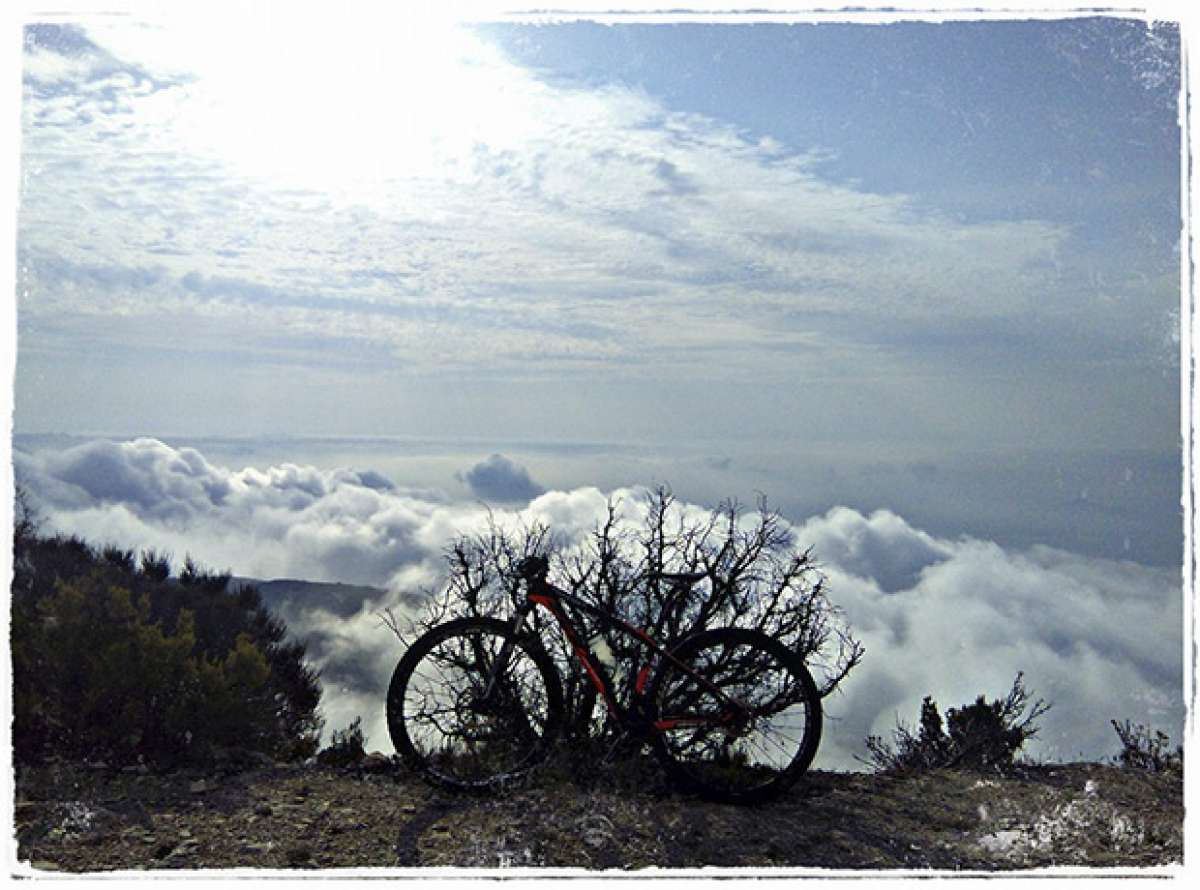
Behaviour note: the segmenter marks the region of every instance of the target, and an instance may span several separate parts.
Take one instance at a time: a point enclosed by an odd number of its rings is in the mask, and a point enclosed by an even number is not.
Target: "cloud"
[[[25,80],[27,88],[44,95],[59,95],[68,87],[104,93],[118,85],[125,88],[138,86],[147,73],[138,66],[123,63],[88,37],[84,29],[78,26],[40,23],[27,25],[24,30]]]
[[[525,467],[518,464],[501,454],[493,454],[486,459],[474,465],[471,469],[460,475],[460,479],[468,486],[473,494],[487,501],[497,501],[503,503],[527,502],[544,493],[545,489],[533,481]]]
[[[937,541],[929,535],[911,527],[901,517],[882,509],[866,517],[853,509],[838,507],[821,519],[812,521],[802,529],[801,535],[811,544],[821,560],[864,578],[874,579],[884,593],[893,593],[912,588],[917,584],[923,571],[950,558],[953,552],[950,547]]]
[[[854,351],[865,318],[886,329],[1025,315],[1024,294],[1044,291],[1033,266],[1057,254],[1067,229],[1036,219],[966,224],[923,210],[904,195],[876,194],[823,179],[814,148],[758,140],[717,118],[676,110],[640,90],[612,84],[547,83],[465,30],[445,39],[444,52],[408,47],[461,103],[406,93],[406,136],[400,140],[373,103],[394,97],[373,92],[407,79],[381,69],[377,80],[349,76],[332,63],[314,77],[309,56],[271,34],[280,53],[278,74],[263,74],[252,22],[230,41],[185,41],[180,25],[91,21],[70,33],[107,58],[143,59],[168,85],[148,92],[137,76],[111,82],[120,102],[100,101],[77,84],[67,127],[42,116],[58,113],[58,97],[28,96],[22,158],[31,173],[23,198],[21,249],[39,251],[74,274],[78,288],[61,295],[52,276],[29,275],[21,312],[33,320],[110,311],[108,292],[130,280],[122,315],[166,322],[165,311],[218,325],[249,354],[285,337],[301,345],[287,359],[324,363],[317,341],[383,343],[410,367],[444,370],[447,363],[490,374],[531,367],[634,373],[651,359],[660,375],[754,375],[802,362],[837,373],[828,353]],[[295,25],[329,52],[354,52],[355,65],[406,56],[353,33]],[[262,107],[272,107],[273,130],[298,137],[278,151],[259,125]],[[188,89],[170,86],[184,78],[173,65],[190,65]],[[40,71],[42,49],[30,49],[26,65]],[[122,238],[97,242],[96,230],[120,231]],[[1091,324],[1087,315],[1070,317],[1074,327]],[[164,279],[138,274],[162,266]]]
[[[854,769],[866,734],[888,735],[898,719],[913,723],[925,694],[945,708],[1007,693],[1017,671],[1024,671],[1028,689],[1054,702],[1032,751],[1048,758],[1103,758],[1118,747],[1107,721],[1129,719],[1164,728],[1179,740],[1182,724],[1182,605],[1179,572],[1037,546],[1017,552],[977,538],[950,540],[929,535],[890,511],[863,513],[839,506],[792,527],[797,547],[812,547],[829,578],[829,591],[868,650],[865,661],[825,705],[830,718],[817,765]],[[288,463],[234,470],[214,464],[193,448],[176,448],[151,438],[119,442],[95,441],[62,450],[14,451],[15,474],[55,529],[80,534],[94,543],[167,550],[180,562],[185,552],[204,565],[251,577],[284,577],[374,585],[383,591],[355,608],[339,599],[325,606],[310,599],[281,609],[293,633],[309,641],[310,653],[325,675],[324,707],[331,728],[341,728],[361,714],[372,746],[390,750],[382,713],[382,692],[399,653],[397,643],[378,621],[380,608],[405,609],[401,593],[439,584],[443,548],[456,535],[484,529],[490,517],[502,523],[545,522],[566,543],[585,540],[614,498],[625,521],[636,521],[642,508],[637,489],[544,491],[522,508],[492,509],[425,490],[398,487],[372,471],[328,470]],[[505,467],[499,478],[506,486],[532,484],[510,461],[491,458],[478,466]],[[701,515],[704,508],[682,503],[679,510]]]
[[[1182,607],[1179,572],[1037,546],[1017,553],[987,541],[935,539],[882,510],[867,517],[842,507],[808,521],[796,531],[800,543],[813,546],[829,572],[831,591],[867,647],[867,658],[848,682],[844,696],[828,704],[840,722],[837,746],[871,733],[889,737],[898,719],[914,725],[924,695],[932,695],[943,709],[971,702],[976,696],[1003,697],[1018,671],[1025,672],[1027,688],[1054,704],[1033,750],[1050,759],[1100,758],[1117,750],[1108,720],[1127,718],[1162,726],[1181,742],[1184,711],[1182,691]]]
[[[450,509],[423,491],[420,496],[409,496],[376,471],[326,470],[286,463],[262,469],[249,467],[236,471],[212,465],[196,449],[172,447],[156,439],[143,438],[124,442],[95,441],[60,451],[31,454],[14,451],[15,472],[67,529],[101,543],[126,541],[171,552],[179,559],[187,552],[217,568],[233,568],[238,574],[264,578],[290,577],[386,586],[397,569],[411,570],[425,558],[436,563],[437,546],[429,550],[417,539],[439,510]]]

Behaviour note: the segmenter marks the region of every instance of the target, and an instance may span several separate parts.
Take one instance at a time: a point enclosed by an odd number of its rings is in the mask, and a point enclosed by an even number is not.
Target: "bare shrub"
[[[434,625],[460,616],[506,616],[522,593],[516,566],[528,556],[549,557],[552,583],[640,628],[663,644],[709,628],[734,625],[764,632],[801,654],[812,668],[822,695],[832,693],[865,653],[826,594],[825,581],[810,551],[797,549],[786,522],[762,500],[752,514],[732,502],[707,511],[680,505],[668,489],[660,487],[629,503],[610,501],[604,518],[584,541],[569,547],[555,540],[551,529],[541,524],[507,529],[493,520],[484,533],[460,537],[446,549],[447,581],[441,589],[426,592],[427,605],[419,619],[405,625],[389,612],[383,619],[406,646]],[[563,671],[570,733],[577,738],[595,737],[610,727],[605,715],[593,715],[595,689],[574,668],[574,655],[553,629],[542,638],[553,640],[552,654]],[[649,651],[620,633],[607,631],[588,616],[577,613],[573,616],[596,644],[602,638],[616,666],[615,683],[620,694],[630,696]],[[702,573],[703,579],[692,586],[661,578],[664,573]],[[530,620],[536,632],[544,630],[548,616],[537,611]]]
[[[900,722],[890,743],[877,735],[864,740],[870,756],[864,761],[879,771],[891,772],[934,769],[947,767],[999,771],[1011,769],[1016,754],[1038,731],[1035,721],[1049,711],[1050,705],[1039,698],[1032,702],[1023,682],[1023,674],[1018,672],[1008,696],[988,702],[981,694],[973,704],[947,710],[944,721],[934,700],[927,696],[923,701],[919,723],[916,730]]]
[[[1154,772],[1181,771],[1183,764],[1183,749],[1182,744],[1171,750],[1169,735],[1159,730],[1152,730],[1141,724],[1134,724],[1128,720],[1119,723],[1112,719],[1111,724],[1118,735],[1123,749],[1114,757],[1114,761],[1123,767]]]

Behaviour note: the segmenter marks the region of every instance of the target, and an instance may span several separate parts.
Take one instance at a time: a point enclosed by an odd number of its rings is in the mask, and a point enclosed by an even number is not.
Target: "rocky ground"
[[[259,763],[251,768],[160,773],[63,763],[16,771],[15,830],[20,871],[39,873],[158,869],[419,869],[432,867],[617,869],[727,867],[858,870],[1002,871],[1067,865],[1130,870],[1182,863],[1183,789],[1179,773],[1154,773],[1097,764],[1043,765],[1003,778],[947,770],[900,777],[861,773],[811,773],[784,798],[755,808],[713,804],[672,793],[653,769],[607,770],[584,782],[548,767],[502,797],[464,797],[438,791],[380,757],[364,766],[340,768]]]

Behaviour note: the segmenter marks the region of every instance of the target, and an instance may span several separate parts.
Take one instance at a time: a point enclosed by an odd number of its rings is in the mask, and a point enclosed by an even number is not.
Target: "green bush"
[[[864,740],[869,753],[868,763],[879,770],[890,772],[933,769],[947,767],[1003,772],[1012,768],[1016,754],[1038,731],[1035,721],[1049,710],[1050,705],[1039,699],[1032,704],[1023,683],[1023,675],[1018,672],[1008,696],[990,702],[981,694],[973,704],[947,710],[944,721],[934,700],[930,696],[923,700],[918,727],[915,731],[902,723],[894,730],[891,744],[877,735]]]
[[[17,761],[32,761],[48,754],[123,762],[140,759],[157,762],[208,758],[221,749],[249,749],[286,759],[309,757],[316,751],[321,726],[317,674],[304,662],[305,646],[287,640],[286,626],[263,608],[257,590],[246,587],[230,591],[229,575],[207,573],[189,559],[181,580],[168,578],[169,558],[150,551],[137,560],[132,552],[110,547],[98,552],[75,537],[45,537],[23,524],[15,537],[10,629],[13,676],[13,751]]]
[[[181,757],[222,747],[272,748],[273,722],[269,667],[265,655],[244,633],[224,659],[214,660],[198,653],[193,613],[182,609],[170,631],[150,621],[148,596],[135,597],[128,589],[108,585],[99,574],[71,582],[59,582],[53,595],[43,599],[34,613],[14,622],[14,714],[20,742],[25,729],[41,724],[40,741],[58,753],[121,762],[133,761],[139,755],[156,759]]]

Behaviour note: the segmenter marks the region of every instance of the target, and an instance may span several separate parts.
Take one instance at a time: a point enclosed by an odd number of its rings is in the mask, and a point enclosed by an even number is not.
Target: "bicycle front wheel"
[[[508,625],[490,618],[467,618],[448,622],[427,632],[410,647],[396,667],[387,694],[387,722],[392,741],[404,761],[436,784],[460,790],[488,790],[525,773],[545,757],[561,723],[563,706],[560,679],[550,657],[535,639],[523,636],[514,638]],[[490,694],[487,689],[496,661],[507,640],[513,643],[506,663],[494,678]]]
[[[818,747],[821,730],[820,695],[801,657],[778,641],[757,631],[738,628],[716,628],[684,640],[671,654],[704,681],[664,658],[647,694],[654,714],[652,748],[674,780],[710,799],[741,803],[759,802],[774,797],[791,787],[810,765]]]

